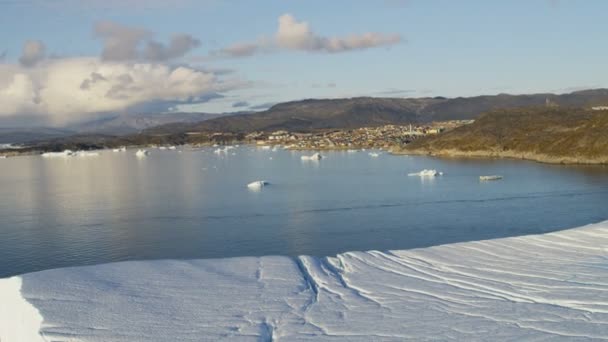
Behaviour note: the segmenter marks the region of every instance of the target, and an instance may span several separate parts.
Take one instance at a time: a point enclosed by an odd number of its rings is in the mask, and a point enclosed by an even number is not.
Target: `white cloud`
[[[69,58],[65,59],[48,60],[29,69],[15,64],[0,64],[0,116],[35,115],[45,116],[52,123],[63,123],[79,119],[82,114],[125,111],[135,106],[140,106],[149,103],[166,103],[167,108],[177,103],[191,103],[202,102],[213,93],[233,89],[236,85],[218,80],[215,74],[183,66],[175,67],[161,64],[139,63],[105,62],[97,58]]]
[[[394,45],[401,41],[401,36],[398,34],[387,34],[371,32],[360,34],[355,34],[344,37],[326,37],[315,33],[307,22],[303,21],[299,21],[293,16],[289,14],[284,14],[278,18],[278,28],[273,38],[263,38],[253,42],[238,43],[227,47],[215,52],[216,55],[234,57],[239,57],[250,56],[261,51],[267,51],[278,48],[290,50],[296,50],[314,52],[334,53],[378,47]]]

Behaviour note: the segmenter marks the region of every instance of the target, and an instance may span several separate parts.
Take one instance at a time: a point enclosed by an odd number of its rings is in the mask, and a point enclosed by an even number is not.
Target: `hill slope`
[[[472,119],[485,112],[498,109],[538,106],[548,104],[563,106],[585,107],[608,104],[608,89],[595,89],[559,95],[551,94],[514,95],[504,94],[485,96],[450,98],[437,97],[431,98],[379,98],[365,97],[342,99],[312,99],[278,104],[265,111],[247,115],[222,117],[194,124],[176,124],[156,127],[149,131],[155,134],[169,134],[179,132],[242,132],[283,130],[296,131],[311,131],[325,129],[348,129],[393,124],[423,123],[437,121]]]
[[[504,157],[528,159],[553,163],[608,163],[608,111],[597,111],[574,108],[530,108],[526,109],[504,110],[495,111],[482,115],[473,123],[436,136],[425,137],[406,146],[399,152],[408,153],[453,156]]]

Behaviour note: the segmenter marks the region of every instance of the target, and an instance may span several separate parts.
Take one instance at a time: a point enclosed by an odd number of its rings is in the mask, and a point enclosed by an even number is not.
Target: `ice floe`
[[[252,182],[248,184],[247,183],[247,187],[252,190],[259,190],[268,185],[269,185],[269,182],[263,180],[259,180],[257,181]]]
[[[254,257],[208,260],[176,261],[137,261],[43,271],[0,281],[0,341],[37,341],[35,333],[40,332],[46,341],[104,341],[131,342],[225,340],[256,341],[335,341],[522,340],[604,340],[608,338],[608,221],[579,228],[546,234],[461,243],[410,250],[381,252],[377,251],[343,253],[333,257]]]
[[[74,152],[70,150],[65,150],[61,152],[50,152],[42,153],[41,156],[45,158],[67,157],[68,157],[72,156]]]
[[[142,149],[138,149],[135,154],[136,156],[142,158],[140,157],[144,157],[150,154],[149,153],[147,150]]]
[[[408,174],[408,176],[431,177],[442,176],[443,174],[444,173],[433,169],[424,169],[419,172],[411,173]]]
[[[301,160],[306,161],[317,161],[322,159],[324,157],[319,153],[314,153],[313,155],[307,156],[301,156]]]
[[[99,156],[99,152],[93,151],[77,151],[73,153],[72,156],[79,157],[90,157]]]
[[[121,146],[123,147],[116,148],[111,151],[113,152],[126,152],[127,148],[125,146]]]
[[[367,154],[371,157],[375,157],[373,158],[378,157],[379,157],[380,154],[375,152],[371,152]]]

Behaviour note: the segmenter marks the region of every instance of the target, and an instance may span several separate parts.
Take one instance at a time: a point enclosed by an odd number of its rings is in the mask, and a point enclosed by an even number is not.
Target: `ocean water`
[[[244,146],[218,156],[211,148],[201,149],[183,148],[182,153],[152,149],[146,158],[136,158],[134,149],[123,153],[105,151],[96,157],[50,158],[27,156],[0,160],[0,277],[60,267],[96,264],[121,260],[219,258],[239,256],[296,255],[330,256],[345,251],[409,249],[458,242],[549,232],[608,219],[608,168],[547,165],[532,162],[509,160],[455,160],[382,154],[374,159],[365,152],[325,152],[322,161],[301,161],[299,157],[313,152],[273,151]],[[411,177],[406,174],[430,168],[444,172],[443,176],[432,178]],[[251,191],[245,184],[256,180],[266,180],[271,184],[260,191]],[[479,175],[503,174],[504,180],[480,183]]]

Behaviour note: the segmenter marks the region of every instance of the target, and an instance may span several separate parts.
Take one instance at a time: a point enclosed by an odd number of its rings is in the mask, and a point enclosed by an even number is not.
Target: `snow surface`
[[[38,310],[25,300],[20,293],[22,282],[21,278],[17,277],[6,279],[0,279],[0,341],[11,342],[42,342],[44,341],[39,332],[43,319]]]
[[[32,333],[37,322],[35,307],[45,319],[39,329],[47,341],[213,341],[217,340],[260,341],[316,341],[489,340],[580,341],[608,339],[608,221],[597,224],[549,234],[462,243],[410,250],[385,252],[351,252],[328,258],[300,257],[262,257],[185,261],[137,261],[43,271],[0,281],[0,338],[2,342],[14,341],[9,337]],[[21,294],[33,307],[26,305],[19,295],[17,279],[22,280]]]

